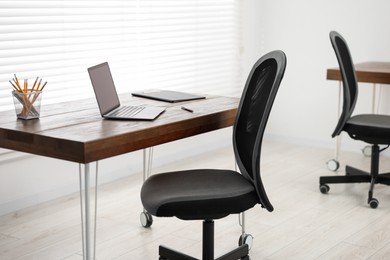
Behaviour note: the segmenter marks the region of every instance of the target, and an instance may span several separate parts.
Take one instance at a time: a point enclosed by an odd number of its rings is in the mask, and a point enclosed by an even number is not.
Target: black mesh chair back
[[[261,145],[266,124],[277,92],[285,70],[286,64],[285,54],[281,51],[273,51],[262,57],[254,66],[248,77],[241,99],[235,124],[233,134],[233,146],[237,163],[241,174],[252,182],[256,188],[259,200],[261,205],[268,210],[272,212],[273,208],[268,198],[261,180],[260,167],[260,163]]]
[[[330,39],[338,61],[340,69],[343,85],[343,109],[338,122],[334,131],[332,137],[338,136],[344,128],[345,124],[352,114],[357,101],[358,91],[358,86],[356,74],[354,66],[350,52],[347,44],[344,38],[338,33],[334,31],[330,31]]]

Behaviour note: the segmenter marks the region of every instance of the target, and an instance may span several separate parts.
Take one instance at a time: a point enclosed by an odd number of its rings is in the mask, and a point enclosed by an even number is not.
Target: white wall
[[[338,82],[326,80],[326,68],[331,67],[338,67],[337,61],[329,39],[329,32],[334,29],[344,36],[349,45],[354,62],[373,61],[390,61],[390,17],[388,13],[390,9],[390,2],[386,0],[369,1],[363,0],[323,0],[311,1],[297,0],[293,1],[283,0],[262,0],[247,2],[250,17],[252,26],[245,24],[247,32],[253,32],[252,42],[246,43],[251,50],[252,59],[273,49],[280,49],[286,52],[287,58],[287,68],[268,126],[268,132],[276,138],[297,142],[333,147],[335,141],[330,138],[336,124],[337,116]],[[371,84],[361,84],[356,110],[356,113],[371,112]],[[390,113],[390,86],[384,86],[381,98],[381,113]],[[362,146],[346,137],[342,139],[344,148]]]
[[[374,60],[390,61],[390,18],[388,14],[390,3],[386,0],[369,1],[363,0],[329,0],[307,1],[299,0],[293,1],[283,0],[244,0],[242,8],[243,22],[242,26],[243,44],[242,49],[244,82],[253,63],[264,53],[276,49],[284,50],[288,59],[286,72],[270,118],[266,137],[291,142],[298,142],[312,145],[333,147],[334,143],[330,136],[336,123],[338,83],[326,80],[326,69],[338,65],[328,37],[330,30],[338,30],[347,40],[355,62]],[[0,158],[0,215],[72,192],[78,191],[78,165],[53,159],[28,155],[5,160]],[[201,152],[205,149],[210,149],[230,145],[230,129],[215,132],[161,146],[156,148],[154,165],[159,165]],[[101,183],[119,178],[128,174],[139,173],[142,169],[142,152],[137,152],[102,161],[99,178]],[[371,85],[362,83],[356,112],[371,111]],[[390,90],[385,85],[381,98],[383,100],[380,112],[390,113]],[[357,147],[356,143],[344,137],[343,149],[353,148]]]

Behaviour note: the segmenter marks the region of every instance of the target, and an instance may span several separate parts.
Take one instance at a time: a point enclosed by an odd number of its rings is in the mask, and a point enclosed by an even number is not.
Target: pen
[[[187,108],[183,106],[182,105],[181,109],[192,113],[195,112],[191,109]]]

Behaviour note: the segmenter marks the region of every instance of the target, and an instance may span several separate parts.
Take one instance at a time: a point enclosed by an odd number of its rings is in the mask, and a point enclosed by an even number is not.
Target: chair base
[[[188,255],[160,245],[159,250],[159,260],[201,260],[193,257]],[[217,260],[235,260],[239,259],[244,260],[248,260],[250,259],[248,255],[249,252],[248,245],[245,244],[216,259]],[[211,259],[209,260],[213,260],[215,259]],[[207,259],[202,259],[205,260]]]
[[[205,220],[203,223],[203,256],[202,260],[214,260],[214,222],[210,220]],[[162,260],[199,260],[199,259],[160,245],[159,250],[159,259]],[[249,249],[247,244],[244,244],[216,259],[217,260],[235,260],[239,259],[244,260],[249,260]]]
[[[377,199],[373,197],[374,187],[375,184],[381,184],[390,185],[390,173],[385,173],[379,174],[374,178],[367,172],[348,166],[346,166],[346,175],[342,176],[324,176],[320,177],[320,189],[322,193],[327,193],[329,189],[326,184],[349,183],[371,183],[370,188],[368,192],[368,197],[367,202],[372,208],[376,208],[379,203]]]
[[[372,178],[369,172],[364,171],[350,166],[346,166],[346,174],[342,176],[321,176],[320,179],[320,185],[326,184],[349,183],[371,183]],[[381,184],[390,185],[390,173],[381,173],[376,176],[375,180],[375,184]]]
[[[370,188],[368,194],[368,203],[372,208],[376,208],[379,203],[377,199],[373,198],[374,185],[379,183],[380,184],[390,185],[390,173],[385,173],[379,174],[379,155],[380,151],[378,145],[372,145],[371,164],[371,172],[367,172],[350,166],[346,166],[346,174],[343,176],[323,176],[319,178],[321,192],[326,193],[328,192],[329,188],[326,184],[345,183],[370,183]]]

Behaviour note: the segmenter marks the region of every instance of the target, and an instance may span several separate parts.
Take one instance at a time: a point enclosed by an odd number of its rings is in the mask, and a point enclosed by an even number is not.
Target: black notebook
[[[205,99],[205,96],[203,96],[187,93],[175,91],[163,90],[150,90],[152,91],[137,92],[133,92],[132,95],[134,96],[141,97],[158,100],[168,102],[174,103],[175,102],[179,102],[193,100],[201,99]]]

